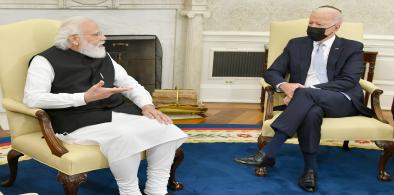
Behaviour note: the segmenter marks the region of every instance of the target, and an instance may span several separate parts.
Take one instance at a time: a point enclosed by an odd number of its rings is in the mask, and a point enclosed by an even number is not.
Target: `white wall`
[[[364,23],[365,33],[371,35],[394,35],[394,22],[393,18],[394,2],[391,0],[208,0],[208,6],[212,13],[210,18],[205,19],[204,31],[252,31],[265,32],[269,31],[269,26],[271,21],[278,21],[291,20],[303,18],[308,18],[312,9],[322,5],[332,5],[337,7],[342,10],[345,22],[360,22]]]

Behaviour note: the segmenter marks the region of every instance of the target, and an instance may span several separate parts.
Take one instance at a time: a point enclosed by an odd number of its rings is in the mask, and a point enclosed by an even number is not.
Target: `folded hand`
[[[280,89],[287,95],[285,96],[289,96],[289,98],[292,98],[295,90],[298,88],[304,88],[304,86],[302,84],[298,83],[286,83],[288,82],[284,83],[280,85]]]

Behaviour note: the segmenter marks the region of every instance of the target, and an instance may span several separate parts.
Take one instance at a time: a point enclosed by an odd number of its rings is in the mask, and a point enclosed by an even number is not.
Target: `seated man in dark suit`
[[[278,90],[286,94],[284,101],[287,106],[281,115],[270,126],[275,130],[275,134],[270,143],[255,155],[249,157],[236,159],[237,162],[264,167],[272,167],[275,163],[275,157],[281,145],[289,138],[297,133],[300,147],[304,157],[304,171],[299,181],[300,188],[312,192],[317,190],[317,163],[316,158],[320,140],[322,117],[344,117],[362,114],[369,116],[372,112],[363,105],[363,93],[359,84],[363,63],[363,43],[342,38],[335,35],[342,23],[342,11],[332,6],[321,6],[311,12],[307,32],[308,37],[301,37],[290,40],[282,53],[274,62],[264,75],[264,79]],[[284,80],[287,74],[291,75],[288,81]]]

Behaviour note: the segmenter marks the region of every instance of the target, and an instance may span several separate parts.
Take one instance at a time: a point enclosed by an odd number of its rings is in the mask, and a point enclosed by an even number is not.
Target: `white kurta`
[[[178,147],[187,139],[187,135],[175,125],[167,125],[159,123],[157,120],[148,118],[144,116],[133,115],[113,112],[111,122],[83,127],[67,135],[57,135],[63,142],[86,145],[99,144],[102,152],[108,159],[110,163],[120,160],[160,144],[171,141],[178,140]],[[84,98],[84,92],[70,94],[66,93],[54,94],[50,92],[55,75],[53,68],[47,59],[41,56],[35,56],[31,62],[28,71],[23,102],[30,107],[36,107],[46,109],[76,107],[86,105]],[[152,104],[152,98],[147,90],[133,78],[127,74],[124,68],[111,59],[114,66],[115,73],[114,86],[129,87],[131,90],[121,93],[128,98],[141,108],[146,105]]]

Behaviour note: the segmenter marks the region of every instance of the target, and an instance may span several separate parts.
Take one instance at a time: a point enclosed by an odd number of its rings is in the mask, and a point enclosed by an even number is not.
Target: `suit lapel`
[[[311,56],[313,49],[313,42],[311,39],[307,38],[306,39],[306,40],[302,46],[299,51],[299,54],[302,58],[302,64],[300,64],[300,71],[301,79],[300,83],[304,84],[305,83],[308,71],[311,64]]]
[[[335,65],[339,57],[342,50],[342,39],[338,37],[336,37],[332,45],[328,56],[327,65],[327,76],[329,81],[331,81],[334,79],[335,69]]]

